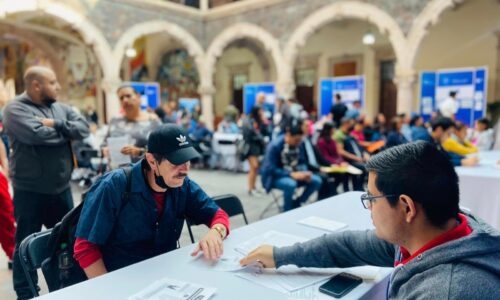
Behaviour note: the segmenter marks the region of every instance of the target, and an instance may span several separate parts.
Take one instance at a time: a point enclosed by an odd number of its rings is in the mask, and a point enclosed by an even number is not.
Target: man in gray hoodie
[[[371,265],[395,268],[391,274],[387,291],[387,299],[497,299],[500,288],[500,233],[480,220],[459,210],[459,198],[458,177],[447,157],[427,142],[415,142],[394,147],[384,151],[369,160],[366,167],[369,172],[368,193],[362,195],[361,200],[365,208],[370,209],[375,230],[357,231],[345,231],[322,236],[306,242],[280,248],[267,245],[260,246],[239,262],[244,265],[257,261],[265,267],[277,267],[292,264],[302,267],[316,267],[321,268]]]
[[[73,156],[70,142],[74,139],[82,139],[88,136],[89,129],[84,117],[73,111],[69,106],[56,102],[60,87],[54,72],[48,68],[36,66],[28,69],[25,74],[24,79],[26,91],[18,96],[7,105],[4,111],[4,127],[8,136],[12,150],[10,158],[10,175],[14,190],[14,214],[17,225],[15,240],[16,244],[14,255],[13,274],[14,288],[19,299],[26,299],[32,296],[19,261],[18,248],[23,239],[32,233],[40,231],[43,224],[48,228],[53,227],[73,206],[73,202],[69,182],[73,167]]]

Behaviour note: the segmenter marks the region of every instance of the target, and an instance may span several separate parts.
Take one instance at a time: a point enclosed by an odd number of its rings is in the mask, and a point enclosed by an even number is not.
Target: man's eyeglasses
[[[361,195],[361,200],[362,204],[365,209],[370,209],[371,207],[372,202],[379,198],[384,198],[395,197],[398,195],[381,195],[375,196],[369,194],[369,193],[365,193]]]

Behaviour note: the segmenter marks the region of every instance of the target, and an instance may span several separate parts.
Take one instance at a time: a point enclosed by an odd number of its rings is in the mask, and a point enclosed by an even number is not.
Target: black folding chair
[[[40,268],[43,261],[50,256],[48,245],[48,242],[52,229],[51,229],[31,234],[22,241],[19,247],[20,262],[29,285],[34,297],[39,296],[39,289],[37,284],[38,278],[36,271]]]
[[[242,215],[245,222],[248,226],[248,221],[244,209],[240,200],[238,197],[232,194],[226,194],[213,197],[212,198],[217,205],[227,213],[230,218],[237,215]],[[194,237],[192,231],[191,226],[196,225],[192,220],[186,219],[188,230],[192,243],[195,243]]]

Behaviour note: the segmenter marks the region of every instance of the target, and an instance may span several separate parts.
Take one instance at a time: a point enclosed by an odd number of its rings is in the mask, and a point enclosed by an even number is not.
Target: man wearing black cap
[[[86,197],[77,229],[74,255],[89,279],[175,249],[186,217],[197,223],[203,223],[211,228],[199,242],[192,254],[195,257],[201,250],[207,259],[217,260],[222,254],[223,240],[229,232],[229,218],[196,183],[187,177],[191,160],[199,156],[186,134],[176,125],[166,124],[153,131],[148,140],[148,150],[143,159],[132,166],[130,177],[130,191],[123,197],[127,189],[127,177],[123,171],[119,169],[110,172],[101,177],[92,187]]]

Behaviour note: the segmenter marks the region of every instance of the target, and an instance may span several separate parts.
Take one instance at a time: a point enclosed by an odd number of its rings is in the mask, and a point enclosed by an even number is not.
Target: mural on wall
[[[158,69],[156,81],[160,83],[161,89],[161,95],[162,101],[178,101],[179,98],[200,98],[197,89],[199,82],[199,77],[194,60],[185,49],[177,49],[168,52],[163,55],[160,65]]]
[[[47,56],[39,49],[30,45],[30,44],[13,39],[2,39],[0,42],[0,77],[4,82],[10,79],[14,80],[15,91],[18,93],[24,89],[23,76],[24,71],[28,66],[35,65],[43,65],[48,67],[52,67]]]
[[[68,91],[68,100],[82,110],[91,104],[95,109],[95,103],[97,95],[96,75],[99,71],[99,67],[91,50],[86,47],[80,46],[70,45],[65,47],[65,51],[62,51],[61,59],[63,60],[65,66],[67,78],[66,76]]]

